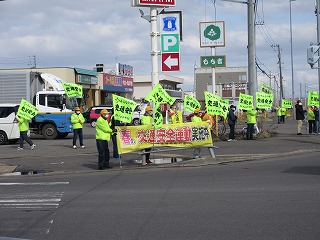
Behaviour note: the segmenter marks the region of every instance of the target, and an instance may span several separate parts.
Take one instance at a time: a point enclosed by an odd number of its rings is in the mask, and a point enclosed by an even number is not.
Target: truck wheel
[[[0,131],[0,145],[2,145],[7,144],[8,140],[6,133],[2,131]]]
[[[56,138],[58,135],[58,133],[55,126],[52,124],[46,124],[42,129],[42,134],[44,138],[48,140],[52,140]]]
[[[138,126],[136,125],[140,125],[140,119],[136,118],[132,121],[132,124]]]

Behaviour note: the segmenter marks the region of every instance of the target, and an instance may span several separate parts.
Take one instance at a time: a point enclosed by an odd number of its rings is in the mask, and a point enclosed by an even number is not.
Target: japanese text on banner
[[[175,102],[175,98],[171,97],[162,87],[162,86],[158,83],[153,89],[147,96],[145,99],[150,102],[156,103],[167,103],[171,105]]]
[[[26,100],[24,99],[22,99],[17,113],[18,116],[24,118],[24,119],[29,120],[36,116],[39,111],[35,106]]]
[[[200,108],[201,106],[197,99],[191,96],[187,95],[185,95],[184,100],[184,110],[189,112],[193,112],[196,108]]]
[[[252,110],[254,108],[253,103],[253,97],[252,95],[248,95],[246,94],[240,93],[239,99],[238,108],[244,110]]]
[[[208,114],[222,116],[225,118],[226,118],[228,110],[228,102],[221,100],[223,99],[219,96],[206,91],[204,92],[205,96],[206,108]]]
[[[212,140],[211,133],[208,128],[209,124],[205,122],[195,123],[194,121],[189,123],[179,124],[163,124],[161,128],[155,129],[152,125],[134,126],[128,126],[118,127],[117,141],[119,153],[127,153],[147,148],[154,146],[163,146],[186,147],[212,146]]]
[[[260,88],[260,92],[266,93],[269,94],[273,94],[273,89],[268,85],[263,82],[261,82]]]
[[[132,121],[132,114],[137,104],[133,101],[117,95],[113,94],[112,96],[113,100],[114,118],[116,120],[127,123],[131,123]]]
[[[66,83],[62,82],[62,85],[66,93],[66,94],[69,98],[74,97],[82,97],[83,93],[82,86],[77,84]]]
[[[256,92],[256,102],[257,108],[261,109],[265,109],[273,107],[272,106],[273,98],[273,94],[269,94],[262,92]]]
[[[289,100],[282,99],[282,107],[284,108],[288,108],[286,109],[291,108],[292,108],[292,102],[293,101]]]
[[[319,106],[319,96],[318,92],[314,91],[309,91],[308,94],[308,106]]]

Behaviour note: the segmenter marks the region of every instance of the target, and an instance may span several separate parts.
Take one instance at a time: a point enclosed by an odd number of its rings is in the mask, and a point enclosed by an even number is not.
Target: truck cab
[[[33,104],[38,108],[39,112],[30,124],[30,128],[33,132],[41,134],[47,139],[51,139],[67,137],[68,133],[72,132],[71,117],[72,113],[73,113],[71,104],[69,100],[66,96],[63,91],[38,91],[33,100]]]

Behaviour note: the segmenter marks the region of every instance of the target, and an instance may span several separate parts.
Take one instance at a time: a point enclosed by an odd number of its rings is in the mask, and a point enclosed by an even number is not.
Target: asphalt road
[[[319,185],[320,165],[317,151],[304,154],[274,158],[267,158],[257,161],[230,163],[210,166],[187,168],[155,168],[118,171],[98,171],[87,173],[7,177],[1,177],[0,190],[0,236],[30,239],[147,239],[195,239],[199,240],[218,239],[265,239],[316,240],[320,239],[320,189]]]

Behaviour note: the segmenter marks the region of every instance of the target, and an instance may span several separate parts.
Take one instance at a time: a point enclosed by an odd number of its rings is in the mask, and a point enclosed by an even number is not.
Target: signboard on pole
[[[201,68],[205,68],[222,67],[226,67],[226,56],[224,55],[222,56],[201,56],[200,58]]]
[[[168,71],[180,71],[180,46],[181,34],[180,36],[181,30],[181,16],[182,16],[181,12],[166,12],[162,11],[160,15],[160,24],[161,54],[161,61],[162,59],[161,65],[161,69],[163,72]]]
[[[225,45],[225,26],[224,21],[217,21],[215,22],[200,22],[200,47],[224,47]]]
[[[180,53],[162,53],[161,57],[162,61],[162,71],[180,71]]]
[[[174,7],[175,5],[175,0],[132,0],[132,5],[133,7],[137,6],[142,7],[156,6],[163,7]]]

